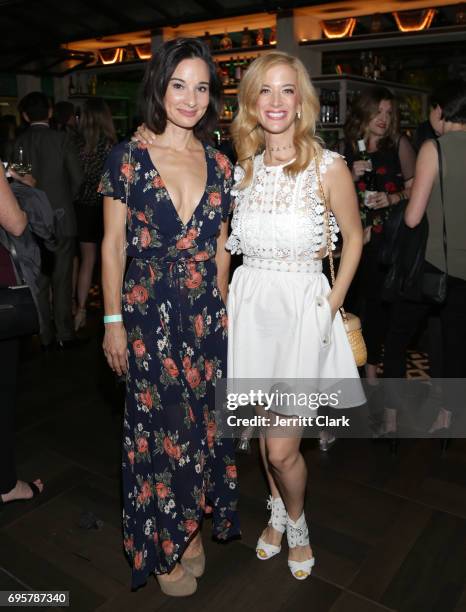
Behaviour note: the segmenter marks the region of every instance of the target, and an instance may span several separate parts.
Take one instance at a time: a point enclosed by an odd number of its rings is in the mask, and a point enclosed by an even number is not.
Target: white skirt
[[[234,387],[237,392],[245,392],[251,385],[251,379],[255,379],[255,385],[267,386],[274,385],[284,390],[302,391],[339,391],[339,401],[335,408],[346,408],[363,404],[366,400],[341,316],[338,311],[332,322],[331,309],[326,297],[330,291],[329,283],[323,272],[287,272],[259,269],[243,265],[235,270],[229,292],[228,303],[228,369],[229,391]],[[294,414],[310,415],[306,409],[290,411]],[[274,408],[275,412],[290,413],[286,409],[282,410]]]

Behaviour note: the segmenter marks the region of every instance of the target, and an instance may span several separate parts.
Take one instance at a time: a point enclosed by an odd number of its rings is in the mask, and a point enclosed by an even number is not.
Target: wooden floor
[[[33,502],[5,506],[0,516],[0,590],[70,590],[71,609],[80,612],[188,611],[193,612],[302,611],[323,612],[466,612],[466,440],[453,440],[447,453],[441,456],[439,440],[401,441],[397,454],[392,456],[386,442],[365,440],[340,440],[327,455],[320,453],[313,439],[302,444],[309,471],[309,489],[306,507],[316,562],[312,578],[300,583],[290,576],[286,563],[286,546],[279,556],[265,563],[256,559],[254,552],[255,541],[267,518],[265,503],[267,492],[258,464],[256,446],[252,455],[238,456],[241,492],[242,539],[223,546],[210,541],[210,522],[205,523],[203,534],[207,553],[207,574],[200,580],[198,592],[187,600],[174,600],[161,595],[155,579],[137,592],[130,592],[130,573],[121,546],[119,473],[121,402],[119,392],[101,356],[99,335],[89,333],[89,342],[76,350],[42,355],[35,347],[29,348],[21,365],[21,388],[18,411],[18,460],[20,477],[30,479],[40,476],[46,483],[45,493]],[[88,530],[78,527],[83,512],[91,512],[103,522],[102,528]]]

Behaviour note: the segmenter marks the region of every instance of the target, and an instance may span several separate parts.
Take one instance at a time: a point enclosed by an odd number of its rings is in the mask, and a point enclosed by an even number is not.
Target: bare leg
[[[281,497],[280,491],[278,489],[273,476],[270,470],[267,457],[265,437],[261,434],[259,441],[260,451],[269,487],[273,498],[277,498]],[[267,525],[260,537],[269,544],[279,546],[282,540],[283,534],[276,530],[271,525]]]
[[[92,276],[97,254],[97,247],[96,243],[80,242],[81,262],[79,270],[77,285],[77,304],[79,309],[83,310],[85,309],[88,296],[92,281]]]
[[[307,468],[300,450],[301,437],[300,432],[296,430],[296,436],[284,438],[267,436],[265,440],[265,444],[270,472],[280,492],[289,516],[294,522],[302,515],[304,504],[304,497],[307,478]],[[303,561],[312,557],[312,551],[309,545],[305,546],[298,546],[289,550],[289,560]],[[290,434],[292,428],[288,428]]]

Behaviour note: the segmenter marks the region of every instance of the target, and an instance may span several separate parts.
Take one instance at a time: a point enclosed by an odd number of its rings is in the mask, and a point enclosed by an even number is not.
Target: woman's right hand
[[[110,323],[105,326],[105,333],[103,343],[103,350],[108,363],[112,370],[116,372],[120,376],[126,373],[128,368],[127,349],[127,336],[126,331],[122,323]]]
[[[370,160],[358,160],[353,163],[352,172],[353,180],[358,180],[366,171],[370,171],[372,169],[372,165]]]
[[[155,140],[156,136],[152,131],[148,129],[144,123],[137,127],[136,133],[132,136],[131,140],[146,145],[146,146],[155,144]]]

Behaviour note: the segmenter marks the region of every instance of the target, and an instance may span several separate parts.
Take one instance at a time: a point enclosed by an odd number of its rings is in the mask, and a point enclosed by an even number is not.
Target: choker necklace
[[[291,144],[286,146],[266,147],[266,149],[267,151],[272,152],[277,152],[287,150],[294,148],[294,144]]]

